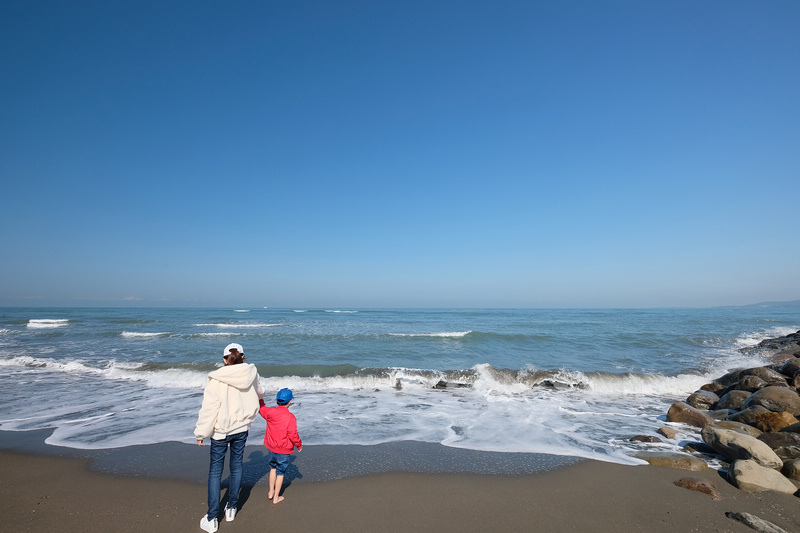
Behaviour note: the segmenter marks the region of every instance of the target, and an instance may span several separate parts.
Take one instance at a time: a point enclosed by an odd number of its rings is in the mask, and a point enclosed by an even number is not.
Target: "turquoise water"
[[[550,453],[633,463],[628,436],[655,433],[669,404],[731,368],[762,364],[757,355],[742,355],[740,348],[800,329],[800,309],[748,308],[628,310],[534,310],[234,309],[0,308],[1,430],[52,429],[51,444],[76,448],[107,448],[168,441],[190,442],[207,372],[220,365],[222,349],[231,341],[243,344],[248,362],[255,363],[270,394],[283,387],[292,387],[301,435],[307,444],[372,444],[409,440],[486,451]],[[440,381],[462,385],[441,390],[432,387]]]

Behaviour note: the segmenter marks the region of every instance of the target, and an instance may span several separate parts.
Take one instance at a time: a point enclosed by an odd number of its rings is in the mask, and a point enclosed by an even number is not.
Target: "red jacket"
[[[288,406],[267,407],[262,400],[262,405],[259,411],[260,415],[266,420],[267,424],[264,441],[264,445],[272,452],[280,454],[292,454],[296,445],[297,449],[302,448],[302,442],[298,434],[295,416],[289,411]]]

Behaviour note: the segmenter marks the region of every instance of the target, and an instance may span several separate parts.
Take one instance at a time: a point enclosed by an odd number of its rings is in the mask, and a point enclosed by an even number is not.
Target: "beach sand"
[[[240,510],[234,522],[220,521],[220,532],[270,531],[285,533],[295,532],[522,531],[562,532],[753,532],[750,528],[725,516],[728,511],[751,513],[791,532],[800,531],[800,502],[797,497],[774,493],[746,493],[731,486],[714,470],[695,472],[648,466],[630,466],[594,461],[582,461],[550,471],[520,475],[390,472],[323,481],[294,478],[284,492],[285,500],[276,506],[267,500],[267,488],[263,481],[245,483],[240,500]],[[206,485],[199,480],[207,476],[207,448],[176,444],[187,459],[182,467],[197,470],[191,479],[174,479],[174,475],[114,475],[96,470],[100,453],[93,458],[20,452],[19,446],[6,446],[0,451],[1,493],[4,511],[0,526],[2,532],[129,532],[200,532],[199,521],[206,510]],[[718,502],[707,495],[674,486],[673,482],[686,476],[713,480],[723,496]],[[159,463],[164,447],[152,446],[139,449]],[[246,453],[261,457],[259,449],[249,447]],[[294,464],[306,470],[300,453]]]

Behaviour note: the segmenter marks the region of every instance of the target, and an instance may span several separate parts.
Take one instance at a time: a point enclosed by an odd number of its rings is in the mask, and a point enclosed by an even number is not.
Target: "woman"
[[[220,487],[226,451],[230,446],[230,482],[228,492],[228,503],[225,511],[226,521],[233,521],[236,515],[239,491],[241,483],[243,454],[250,425],[259,412],[259,400],[265,395],[255,365],[244,363],[244,353],[241,345],[233,343],[226,346],[223,355],[224,366],[208,374],[203,401],[194,433],[199,446],[203,446],[204,439],[210,437],[211,443],[208,489],[208,513],[201,519],[200,527],[210,533],[217,532],[220,497]]]

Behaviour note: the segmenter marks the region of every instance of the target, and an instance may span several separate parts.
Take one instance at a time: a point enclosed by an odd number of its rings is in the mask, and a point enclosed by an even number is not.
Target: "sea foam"
[[[170,332],[132,332],[124,331],[120,334],[123,338],[142,339],[146,339],[170,335]]]
[[[279,327],[283,324],[275,323],[214,323],[212,324],[194,324],[195,327],[209,327],[228,328],[237,329],[242,328],[246,329],[251,328],[268,328]]]
[[[390,336],[405,337],[428,337],[451,338],[459,338],[464,337],[473,332],[470,331],[465,331],[461,332],[450,332],[428,333],[391,333]]]
[[[38,329],[55,328],[64,327],[69,325],[69,319],[30,319],[27,324],[27,328]]]

